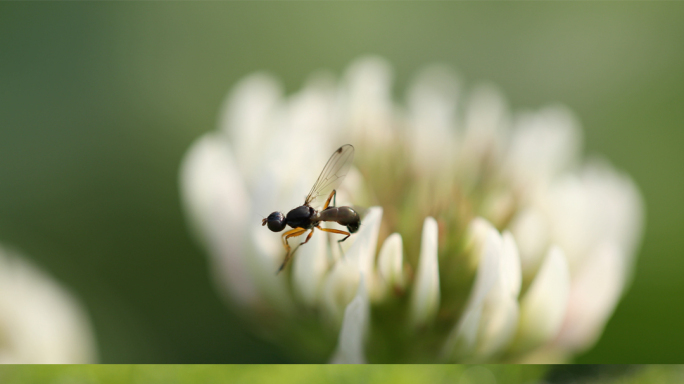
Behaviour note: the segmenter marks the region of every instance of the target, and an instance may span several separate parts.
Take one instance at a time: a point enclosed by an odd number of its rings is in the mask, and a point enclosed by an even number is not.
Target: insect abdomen
[[[336,222],[341,225],[347,226],[351,233],[355,233],[358,228],[360,222],[360,218],[357,212],[349,207],[332,207],[334,208],[329,208],[323,211],[318,214],[318,219],[321,221],[332,221]]]

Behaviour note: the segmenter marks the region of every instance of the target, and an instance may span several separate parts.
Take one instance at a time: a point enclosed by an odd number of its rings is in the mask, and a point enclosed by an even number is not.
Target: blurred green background
[[[575,111],[584,125],[587,153],[601,153],[635,179],[646,200],[647,227],[633,285],[619,305],[600,342],[577,362],[684,362],[684,257],[684,204],[684,3],[308,3],[0,3],[0,242],[22,251],[79,297],[89,310],[96,333],[102,362],[160,363],[289,362],[285,354],[250,336],[211,285],[206,256],[189,235],[180,207],[177,176],[180,159],[194,139],[215,127],[219,106],[237,80],[256,70],[266,70],[281,78],[289,92],[298,89],[310,72],[324,67],[339,75],[352,60],[365,53],[379,54],[390,60],[396,71],[396,95],[401,96],[408,81],[423,65],[441,61],[457,68],[467,86],[486,79],[500,86],[513,108],[534,108],[560,101]]]
[[[398,384],[424,382],[443,384],[532,384],[541,382],[547,384],[651,384],[680,383],[684,378],[684,367],[672,365],[660,366],[631,366],[573,365],[559,366],[547,376],[543,374],[546,368],[541,365],[487,365],[481,366],[445,365],[232,365],[80,365],[61,366],[47,365],[39,366],[0,366],[0,380],[6,384],[42,384],[46,383],[71,384],[187,384],[200,382],[204,384],[222,384],[230,382],[245,383],[272,383],[275,377],[282,384],[322,382],[336,384],[382,384],[387,383]]]

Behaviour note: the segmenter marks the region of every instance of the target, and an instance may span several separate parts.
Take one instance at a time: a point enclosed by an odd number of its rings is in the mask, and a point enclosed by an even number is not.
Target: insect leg
[[[303,228],[295,228],[291,230],[286,232],[282,236],[284,246],[287,252],[286,256],[282,264],[276,273],[277,275],[284,268],[291,258],[292,254],[291,249],[287,241],[288,238],[292,237],[296,237],[301,235],[307,231]]]
[[[344,239],[338,240],[338,243],[340,243],[346,240],[351,234],[348,232],[334,229],[324,228],[323,228],[319,226],[315,226],[320,230],[326,232],[339,234],[343,235],[347,235],[346,236]]]
[[[283,245],[288,252],[289,254],[290,248],[287,239],[301,235],[305,232],[306,232],[306,229],[302,228],[295,228],[293,229],[288,231],[283,234],[282,237]]]
[[[336,202],[336,190],[332,190],[332,191],[327,200],[322,210],[323,210],[327,209],[332,199],[335,198],[334,202],[333,203],[333,207],[335,206]]]
[[[314,230],[313,228],[312,228],[310,233],[307,236],[305,241],[301,243],[300,242],[300,246],[305,244],[309,241],[313,234]]]

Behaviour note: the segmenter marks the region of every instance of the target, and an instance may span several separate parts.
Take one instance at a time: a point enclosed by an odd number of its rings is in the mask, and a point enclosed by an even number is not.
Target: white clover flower
[[[0,363],[22,364],[27,363],[54,364],[92,363],[96,361],[96,349],[94,339],[87,316],[77,301],[58,284],[23,258],[0,247]]]
[[[409,88],[405,104],[392,101],[390,67],[379,58],[365,58],[353,64],[339,83],[329,73],[316,73],[298,93],[285,97],[278,82],[266,74],[254,74],[241,81],[231,93],[222,110],[219,129],[196,140],[184,159],[179,176],[186,212],[212,259],[212,269],[218,284],[259,333],[281,345],[302,361],[363,362],[450,362],[565,361],[595,344],[628,282],[641,232],[642,198],[632,181],[602,160],[581,160],[581,128],[568,110],[560,105],[512,115],[498,91],[490,85],[480,86],[464,97],[449,68],[434,66],[423,70]],[[278,276],[274,275],[285,254],[279,236],[261,226],[261,219],[273,211],[286,211],[300,205],[332,151],[346,142],[357,147],[354,164],[338,193],[338,205],[370,206],[359,231],[342,244],[342,255],[333,236],[319,232],[296,252],[291,266]]]

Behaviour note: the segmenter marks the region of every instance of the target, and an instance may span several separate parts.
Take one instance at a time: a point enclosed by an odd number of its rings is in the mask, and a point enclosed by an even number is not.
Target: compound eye
[[[348,231],[351,233],[355,233],[359,230],[360,224],[361,223],[352,223],[347,226]]]
[[[268,216],[267,221],[267,225],[270,230],[274,232],[279,232],[284,229],[286,225],[285,221],[285,217],[282,213],[278,212],[274,212]]]

